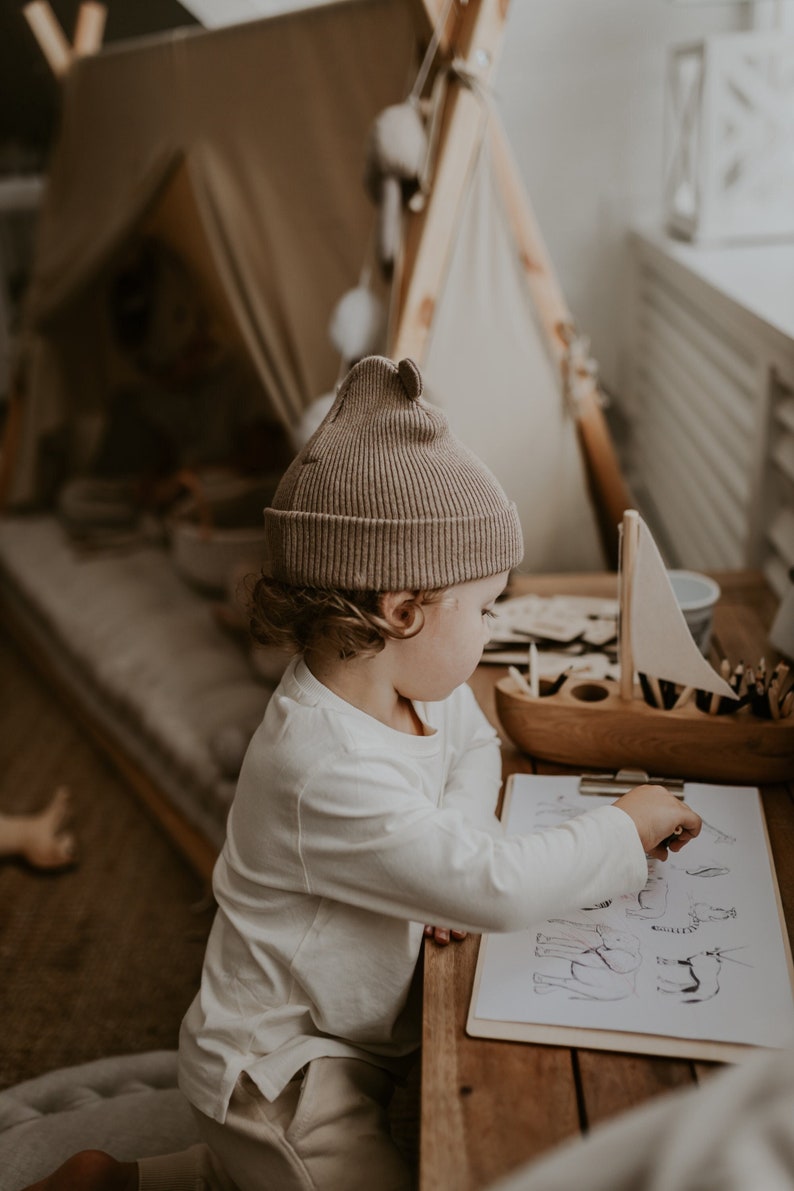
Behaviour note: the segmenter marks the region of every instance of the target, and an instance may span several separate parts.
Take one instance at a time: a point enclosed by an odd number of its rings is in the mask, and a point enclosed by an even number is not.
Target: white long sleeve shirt
[[[415,737],[390,728],[331,693],[299,658],[290,664],[249,747],[229,817],[226,842],[215,869],[213,884],[218,910],[208,942],[200,990],[184,1020],[180,1037],[180,1084],[187,1097],[205,1114],[222,1121],[236,1080],[244,1070],[269,1100],[275,1098],[298,1069],[317,1056],[356,1056],[395,1070],[419,1042],[419,1017],[410,995],[425,923],[481,932],[521,930],[554,914],[642,888],[647,878],[647,861],[631,818],[615,807],[603,807],[541,833],[504,837],[494,814],[500,782],[499,741],[465,685],[444,701],[416,706],[428,734]]]

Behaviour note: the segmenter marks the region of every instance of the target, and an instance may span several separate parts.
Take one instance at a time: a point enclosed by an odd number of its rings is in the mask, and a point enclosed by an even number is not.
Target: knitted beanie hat
[[[507,571],[520,561],[524,549],[517,511],[491,473],[452,433],[444,415],[422,399],[422,376],[411,359],[398,364],[374,355],[358,362],[344,380],[328,415],[287,469],[270,506],[264,510],[272,577],[288,583],[329,589],[388,591],[441,588]]]

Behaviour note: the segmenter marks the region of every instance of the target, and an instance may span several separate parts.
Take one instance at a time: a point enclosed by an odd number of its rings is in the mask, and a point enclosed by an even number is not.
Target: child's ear
[[[381,608],[382,616],[390,628],[399,634],[412,630],[420,613],[420,608],[416,592],[408,590],[397,592],[389,592],[382,595]]]

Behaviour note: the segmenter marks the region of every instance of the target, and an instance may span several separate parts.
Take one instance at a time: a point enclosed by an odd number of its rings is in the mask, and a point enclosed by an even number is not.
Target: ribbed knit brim
[[[359,362],[347,376],[326,419],[288,468],[265,515],[272,576],[288,583],[326,588],[380,591],[445,587],[509,570],[522,559],[523,543],[517,512],[490,471],[452,433],[444,415],[422,399],[422,380],[416,365],[408,359],[396,364],[382,357],[370,357]]]

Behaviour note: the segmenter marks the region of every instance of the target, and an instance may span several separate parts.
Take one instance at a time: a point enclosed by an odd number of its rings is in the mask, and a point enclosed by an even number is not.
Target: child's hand
[[[660,860],[666,860],[669,849],[677,853],[691,839],[699,834],[701,827],[701,819],[699,815],[663,787],[654,785],[643,785],[633,789],[613,803],[632,818],[646,854]],[[676,837],[664,844],[672,836]]]
[[[426,938],[431,938],[438,944],[445,947],[452,940],[459,941],[465,938],[468,932],[464,931],[426,925],[424,929],[424,934]]]

